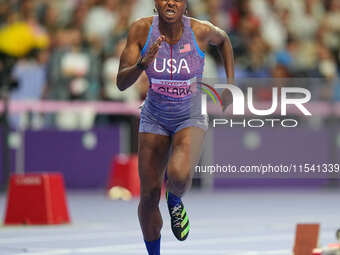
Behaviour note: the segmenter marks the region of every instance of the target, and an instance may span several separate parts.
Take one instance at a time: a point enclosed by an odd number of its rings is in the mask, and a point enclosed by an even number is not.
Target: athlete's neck
[[[159,16],[159,27],[160,33],[166,37],[166,41],[170,43],[174,43],[178,41],[181,37],[184,29],[183,28],[183,24],[182,19],[181,19],[174,23],[168,23],[165,21]]]

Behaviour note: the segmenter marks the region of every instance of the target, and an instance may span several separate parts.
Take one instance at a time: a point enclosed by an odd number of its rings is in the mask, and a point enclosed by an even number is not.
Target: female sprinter
[[[225,32],[208,22],[196,20],[185,15],[187,8],[187,0],[154,0],[158,15],[140,19],[132,24],[129,31],[127,45],[121,56],[117,84],[118,88],[122,91],[133,85],[144,70],[147,74],[150,84],[147,97],[142,108],[139,131],[139,173],[141,185],[141,195],[138,210],[138,215],[146,246],[149,255],[160,255],[160,240],[162,224],[162,219],[159,208],[162,182],[166,168],[166,181],[167,202],[171,219],[172,230],[177,239],[182,241],[187,238],[190,227],[187,213],[182,202],[181,198],[190,185],[193,169],[200,157],[200,148],[208,126],[207,119],[200,114],[200,107],[195,107],[195,103],[200,98],[194,90],[192,80],[202,78],[204,65],[205,51],[209,44],[217,46],[221,53],[229,83],[233,82],[234,74],[233,51],[228,37]],[[226,107],[227,101],[224,91],[221,96]]]

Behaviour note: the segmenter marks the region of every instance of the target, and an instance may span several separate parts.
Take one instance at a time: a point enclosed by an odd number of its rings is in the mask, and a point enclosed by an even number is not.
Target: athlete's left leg
[[[174,134],[172,142],[172,152],[168,163],[167,172],[167,199],[171,221],[172,229],[177,239],[181,241],[185,240],[187,238],[190,227],[187,213],[181,200],[181,198],[187,189],[191,186],[191,182],[194,168],[197,164],[199,160],[201,151],[201,147],[203,143],[205,132],[203,129],[196,127],[189,127],[181,130]]]

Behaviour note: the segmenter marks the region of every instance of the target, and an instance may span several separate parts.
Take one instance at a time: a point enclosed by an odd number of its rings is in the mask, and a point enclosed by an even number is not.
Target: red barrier
[[[7,207],[4,224],[59,224],[70,223],[66,200],[63,177],[60,173],[43,173],[41,174],[16,174],[11,176],[7,202]]]
[[[121,154],[122,155],[115,156],[112,162],[108,188],[109,190],[113,187],[122,187],[130,191],[131,195],[135,197],[139,196],[140,192],[140,185],[138,171],[138,159],[137,155],[133,155],[129,156]]]
[[[140,194],[140,183],[138,169],[138,155],[129,155],[121,154],[114,157],[112,162],[108,185],[108,192],[114,187],[121,187],[129,191],[132,197],[138,197]],[[165,186],[163,183],[161,194],[162,197],[165,197]],[[109,194],[111,197],[110,191]]]
[[[293,251],[295,255],[309,255],[313,254],[313,250],[317,247],[318,243],[320,224],[316,223],[318,224],[297,224],[296,229],[295,242],[294,247],[294,251]],[[317,254],[318,250],[315,250],[316,254]]]

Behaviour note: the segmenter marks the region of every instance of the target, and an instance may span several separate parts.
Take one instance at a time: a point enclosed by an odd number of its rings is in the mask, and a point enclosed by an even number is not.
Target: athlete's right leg
[[[139,219],[143,234],[144,240],[147,242],[151,242],[159,239],[162,226],[162,219],[159,208],[159,204],[164,173],[165,168],[167,163],[171,140],[169,136],[147,133],[139,133],[139,143],[138,147],[139,165],[139,173],[141,186],[140,199],[138,210]]]

